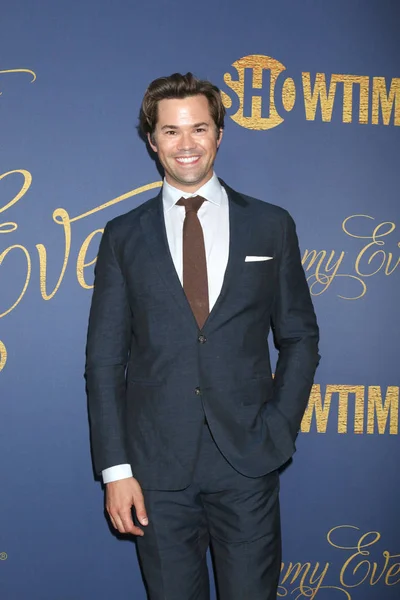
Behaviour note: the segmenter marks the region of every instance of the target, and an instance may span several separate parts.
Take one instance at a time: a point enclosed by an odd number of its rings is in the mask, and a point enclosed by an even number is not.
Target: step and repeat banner
[[[0,14],[0,600],[145,600],[134,541],[115,535],[104,515],[103,491],[92,472],[83,374],[86,331],[97,249],[105,222],[154,196],[162,180],[136,129],[140,101],[149,82],[159,76],[190,71],[219,85],[227,112],[225,136],[216,162],[216,173],[235,189],[288,209],[297,223],[303,263],[320,325],[322,358],[302,424],[294,459],[281,476],[282,521],[284,550],[278,598],[333,600],[392,600],[400,598],[399,342],[400,206],[400,69],[399,4],[388,0],[318,2],[309,0],[272,2],[260,0],[197,3],[88,0],[83,2],[4,0]]]

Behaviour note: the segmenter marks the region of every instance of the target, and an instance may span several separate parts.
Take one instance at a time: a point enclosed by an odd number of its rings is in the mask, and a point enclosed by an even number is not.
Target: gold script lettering
[[[53,219],[55,223],[63,225],[65,243],[64,258],[59,278],[52,292],[48,294],[46,290],[47,270],[47,252],[45,246],[42,244],[37,244],[36,246],[39,256],[40,282],[40,287],[42,298],[45,300],[49,300],[54,297],[61,284],[66,270],[70,252],[71,244],[71,229],[69,216],[66,210],[58,207],[53,213]]]
[[[400,583],[400,554],[392,554],[384,549],[381,555],[382,560],[371,560],[371,550],[377,550],[377,545],[381,538],[381,534],[376,531],[369,531],[363,534],[358,527],[350,525],[341,525],[332,528],[327,534],[326,539],[332,548],[349,553],[339,570],[339,582],[328,583],[327,578],[329,574],[331,563],[291,562],[286,565],[282,561],[280,582],[277,597],[286,597],[315,599],[324,590],[332,590],[337,592],[348,600],[352,600],[351,589],[364,585],[375,586],[380,583],[389,587]],[[355,532],[356,536],[355,543],[339,544],[336,538],[342,534],[353,537]]]
[[[386,264],[385,275],[391,275],[400,264],[400,258],[392,269],[389,268],[393,259],[393,255],[391,252],[387,253],[383,250],[376,250],[369,255],[369,251],[375,247],[381,247],[385,245],[385,241],[379,239],[389,235],[397,228],[394,222],[383,222],[376,226],[370,235],[362,235],[351,232],[348,227],[349,222],[356,218],[362,219],[375,220],[374,218],[368,215],[360,215],[352,215],[344,220],[342,226],[344,232],[349,236],[358,239],[371,240],[362,249],[356,257],[355,268],[357,274],[364,277],[370,277],[377,274]],[[360,262],[365,259],[369,259],[366,261],[369,266],[375,260],[374,270],[365,273]]]
[[[395,577],[400,574],[400,563],[398,562],[391,566],[388,570],[385,577],[385,584],[389,586],[392,586],[397,584],[400,583],[400,577],[399,577],[394,581],[390,582],[389,579],[393,577]],[[400,556],[400,555],[395,555],[396,557]]]
[[[379,566],[377,562],[370,560],[371,548],[380,541],[381,537],[380,533],[376,531],[370,531],[362,535],[358,538],[355,546],[351,545],[341,545],[333,541],[334,533],[342,530],[353,530],[359,532],[359,528],[351,525],[344,525],[332,528],[328,533],[327,538],[329,544],[335,548],[345,550],[355,550],[344,563],[341,569],[339,577],[341,585],[346,588],[353,588],[358,587],[366,582],[371,586],[375,585],[385,576],[384,580],[386,585],[394,585],[400,581],[399,579],[392,583],[388,583],[390,577],[398,575],[400,564],[398,561],[389,567],[390,560],[399,558],[400,554],[390,554],[386,549],[381,553],[384,560],[383,565]]]
[[[7,360],[7,350],[5,344],[0,339],[0,372],[3,370],[6,364]]]
[[[96,262],[96,257],[89,262],[85,262],[86,256],[87,251],[90,243],[96,234],[102,234],[104,230],[102,229],[97,229],[88,235],[84,241],[79,252],[77,260],[77,278],[80,285],[85,289],[90,289],[94,287],[94,283],[90,285],[86,283],[84,275],[84,269],[92,265]]]
[[[84,219],[95,213],[106,209],[116,204],[141,193],[161,187],[162,182],[158,181],[134,189],[84,213],[71,218],[65,208],[58,208],[53,211],[53,221],[63,227],[64,237],[64,255],[60,273],[57,281],[52,291],[47,291],[48,254],[44,244],[35,244],[39,257],[39,272],[41,296],[45,301],[53,298],[59,289],[66,271],[70,255],[72,234],[71,229],[71,223]],[[18,249],[25,253],[27,264],[27,271],[24,286],[16,301],[6,310],[0,314],[0,318],[10,313],[19,304],[26,292],[31,276],[31,259],[28,250],[22,245],[17,244],[7,247],[0,255],[0,265],[11,251]],[[96,230],[86,238],[79,252],[77,262],[77,279],[81,286],[89,290],[92,286],[86,283],[83,273],[83,269],[93,264],[96,259],[86,263],[86,253],[90,243],[96,233],[101,233],[102,230]],[[0,180],[17,173],[24,175],[24,181],[20,191],[6,205],[0,208],[0,212],[7,210],[18,202],[27,193],[32,181],[32,175],[26,170],[14,170],[0,175]],[[9,233],[17,229],[17,224],[9,222],[0,224],[0,233]]]
[[[0,175],[0,180],[1,180],[11,175],[16,174],[21,174],[24,179],[23,184],[19,192],[4,206],[0,208],[0,213],[5,211],[18,202],[26,193],[31,185],[32,181],[32,176],[30,172],[22,169],[20,170],[14,170],[1,174]]]
[[[20,302],[24,296],[30,281],[31,273],[31,260],[30,255],[28,251],[24,246],[16,244],[9,247],[0,254],[0,267],[4,260],[9,253],[13,250],[22,250],[26,258],[26,263],[27,265],[25,281],[21,292],[14,304],[2,313],[0,313],[0,318],[1,318],[10,313]]]
[[[36,79],[36,73],[29,69],[9,69],[7,70],[0,70],[0,74],[22,73],[27,73],[32,75],[32,79],[30,83],[33,83]],[[0,90],[0,95],[2,95],[2,93]]]

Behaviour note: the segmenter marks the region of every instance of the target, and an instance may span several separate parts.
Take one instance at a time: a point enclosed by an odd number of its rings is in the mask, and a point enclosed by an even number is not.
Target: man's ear
[[[220,128],[218,132],[217,143],[217,147],[219,147],[220,143],[221,143],[224,131],[223,128]]]
[[[152,150],[157,153],[157,146],[154,138],[154,134],[147,133],[147,136],[148,142]]]

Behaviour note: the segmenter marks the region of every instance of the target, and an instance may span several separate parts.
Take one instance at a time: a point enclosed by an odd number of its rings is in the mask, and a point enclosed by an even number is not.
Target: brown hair
[[[224,128],[224,123],[225,109],[223,105],[219,88],[206,80],[201,80],[195,77],[192,73],[189,72],[185,75],[178,73],[173,74],[167,77],[158,78],[151,82],[145,93],[140,110],[139,121],[139,127],[142,134],[146,138],[148,133],[153,138],[158,116],[158,101],[165,99],[182,99],[190,96],[203,95],[208,99],[210,112],[216,127],[218,137],[219,131]]]

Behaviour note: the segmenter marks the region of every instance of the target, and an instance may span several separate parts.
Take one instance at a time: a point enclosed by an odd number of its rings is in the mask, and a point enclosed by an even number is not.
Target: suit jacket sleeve
[[[89,322],[86,351],[86,362],[85,375],[87,387],[89,416],[93,459],[96,472],[100,472],[108,467],[129,462],[126,452],[125,441],[125,414],[126,392],[125,371],[129,355],[131,324],[131,315],[127,295],[125,281],[115,252],[110,225],[107,223],[100,245],[95,271],[95,280]]]
[[[274,406],[285,418],[288,423],[293,442],[297,436],[312,387],[314,377],[320,358],[318,353],[319,331],[315,314],[308,286],[302,265],[295,225],[291,216],[285,210],[284,214],[282,251],[278,277],[278,284],[272,313],[271,324],[274,336],[274,343],[279,352],[275,375],[272,402]]]

